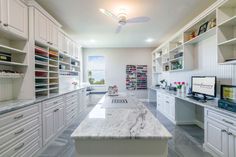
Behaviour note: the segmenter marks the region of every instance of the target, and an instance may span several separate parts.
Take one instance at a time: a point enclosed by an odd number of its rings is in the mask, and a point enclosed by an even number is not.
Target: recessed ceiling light
[[[145,40],[147,43],[150,43],[154,41],[154,39],[153,38],[149,38]]]

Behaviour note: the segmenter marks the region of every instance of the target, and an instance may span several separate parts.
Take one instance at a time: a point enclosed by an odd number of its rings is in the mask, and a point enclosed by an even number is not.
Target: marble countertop
[[[120,94],[119,96],[115,96],[111,97],[107,95],[105,95],[87,116],[73,133],[71,136],[72,138],[81,140],[82,139],[91,139],[95,140],[104,139],[152,139],[167,140],[172,137],[170,133],[167,130],[152,114],[144,105],[135,98],[131,96],[124,94]],[[112,103],[112,99],[126,99],[128,103]]]
[[[156,90],[158,92],[159,92],[171,95],[179,99],[181,99],[189,102],[203,107],[206,108],[212,109],[220,112],[227,115],[231,116],[236,117],[236,113],[229,111],[223,109],[218,107],[218,101],[219,99],[217,98],[213,100],[207,100],[209,101],[202,103],[204,102],[200,102],[190,98],[188,98],[186,94],[177,94],[177,92],[165,90],[160,88],[152,87],[149,89]]]
[[[61,96],[74,91],[82,89],[88,87],[86,86],[79,86],[73,89],[64,90],[59,92],[59,93],[48,96],[42,97],[36,99],[30,100],[12,100],[1,102],[0,103],[0,115],[3,114],[19,109],[29,106],[34,104],[39,103],[46,100],[51,99],[56,97]]]

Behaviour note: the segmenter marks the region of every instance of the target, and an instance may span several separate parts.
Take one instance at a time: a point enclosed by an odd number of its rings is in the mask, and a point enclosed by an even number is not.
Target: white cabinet
[[[45,16],[40,12],[36,9],[35,10],[35,40],[41,43],[47,43],[48,41],[48,20],[46,16]]]
[[[48,112],[44,114],[43,115],[43,142],[46,143],[54,136],[54,113],[52,112]]]
[[[228,145],[228,140],[227,127],[219,123],[209,119],[205,122],[206,129],[205,140],[205,144],[211,149],[215,152],[222,157],[227,157],[228,149],[227,151]]]
[[[217,111],[209,109],[205,109],[205,141],[204,146],[206,150],[210,152],[213,156],[228,157],[235,157],[236,155],[236,122],[235,124],[236,118],[234,117],[228,116]]]
[[[169,119],[174,122],[175,122],[175,97],[168,94],[160,93],[162,92],[157,92],[157,110],[159,111]]]
[[[35,10],[35,40],[41,43],[49,45],[57,48],[58,46],[58,34],[59,30],[57,26],[49,19],[39,11],[36,8]]]
[[[235,157],[236,155],[236,129],[231,129],[230,127],[229,131],[230,135],[229,133],[229,157],[232,157],[230,156]]]
[[[63,129],[65,125],[64,110],[64,100],[59,97],[60,98],[56,98],[43,102],[43,143],[44,145],[50,141],[55,135]]]
[[[1,24],[3,29],[18,36],[28,39],[28,8],[22,1],[18,0],[1,0],[0,7]]]
[[[54,122],[55,126],[54,124],[54,129],[55,133],[59,132],[60,131],[64,128],[64,107],[62,106],[58,106],[58,107],[54,112]]]
[[[41,128],[42,128],[41,121],[41,104],[33,104],[33,105],[14,111],[4,114],[0,115],[0,156],[3,157],[11,157],[16,156],[25,157],[29,157],[29,150],[30,152],[30,156],[34,156],[41,148],[42,147],[42,143]]]

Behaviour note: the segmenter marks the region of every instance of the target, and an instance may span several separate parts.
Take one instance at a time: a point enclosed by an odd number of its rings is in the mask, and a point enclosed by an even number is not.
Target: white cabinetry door
[[[74,44],[70,39],[69,42],[69,55],[72,55],[70,56],[74,57]]]
[[[53,24],[52,29],[52,40],[53,46],[58,48],[58,33],[59,31],[56,25]]]
[[[55,123],[54,128],[54,132],[56,133],[60,131],[62,128],[63,130],[64,124],[64,111],[63,106],[58,107],[56,110],[55,108],[54,117],[54,125]]]
[[[4,18],[3,25],[5,27],[7,27],[7,30],[17,35],[27,39],[28,37],[28,8],[24,3],[19,0],[3,0],[2,2],[7,4],[4,4],[3,7],[5,7],[0,9],[6,11],[3,15],[7,17]]]
[[[208,119],[207,120],[205,125],[206,129],[205,136],[206,136],[205,141],[206,139],[205,143],[207,146],[220,156],[223,157],[228,157],[228,132],[227,127],[218,122]]]
[[[175,102],[171,102],[170,105],[170,118],[175,121]]]
[[[47,41],[48,37],[48,19],[41,13],[37,10],[35,8],[35,40],[41,43],[45,43],[49,42]]]
[[[52,112],[48,112],[43,115],[43,139],[45,145],[54,135],[54,112],[50,111]]]
[[[229,130],[229,157],[235,157],[236,155],[236,130],[230,129]]]

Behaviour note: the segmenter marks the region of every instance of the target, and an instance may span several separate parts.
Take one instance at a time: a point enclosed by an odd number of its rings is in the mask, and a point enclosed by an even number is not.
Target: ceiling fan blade
[[[122,29],[122,25],[119,25],[116,30],[116,34],[120,33]]]
[[[118,20],[118,17],[111,12],[105,9],[100,9],[99,8],[100,12],[109,17],[111,17],[115,20]]]
[[[129,19],[128,18],[127,23],[142,23],[150,21],[150,18],[148,17],[137,17]]]

